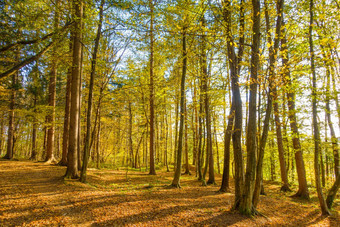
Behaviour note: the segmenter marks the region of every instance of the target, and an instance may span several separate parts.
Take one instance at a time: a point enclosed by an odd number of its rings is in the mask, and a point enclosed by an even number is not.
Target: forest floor
[[[227,226],[231,225],[236,226],[340,226],[340,206],[338,197],[331,216],[325,217],[321,215],[316,195],[312,192],[311,201],[304,201],[288,197],[288,194],[280,193],[278,184],[265,184],[266,195],[261,197],[258,209],[263,215],[250,218],[231,210],[234,198],[233,193],[216,193],[220,187],[216,185],[204,187],[198,182],[194,176],[183,175],[181,179],[182,189],[167,189],[166,186],[170,184],[173,176],[172,172],[168,173],[159,171],[157,176],[151,176],[144,172],[89,169],[87,184],[83,184],[76,180],[64,180],[65,167],[56,166],[26,161],[8,161],[0,160],[0,226]],[[216,182],[220,183],[221,177],[217,176]]]

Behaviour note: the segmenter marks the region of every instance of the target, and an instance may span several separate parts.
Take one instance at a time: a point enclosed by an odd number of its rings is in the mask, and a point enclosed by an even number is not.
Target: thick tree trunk
[[[71,92],[70,123],[69,142],[67,162],[67,170],[65,176],[67,178],[79,178],[78,171],[78,140],[79,120],[78,122],[80,107],[79,99],[80,93],[80,83],[81,61],[81,41],[82,33],[81,29],[82,21],[83,8],[82,4],[82,0],[73,0],[74,16],[74,33],[73,52],[72,73]]]
[[[340,186],[340,175],[338,175],[336,179],[336,180],[333,185],[329,191],[329,192],[327,196],[326,203],[328,208],[331,209],[337,192]]]

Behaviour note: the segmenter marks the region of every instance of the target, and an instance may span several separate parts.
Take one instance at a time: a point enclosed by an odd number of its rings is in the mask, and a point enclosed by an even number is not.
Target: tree
[[[67,161],[67,168],[65,176],[67,178],[78,178],[78,151],[79,149],[78,144],[78,140],[79,120],[78,122],[80,107],[79,99],[80,93],[80,82],[81,60],[81,45],[82,29],[81,31],[82,24],[83,4],[82,0],[73,0],[72,6],[73,4],[74,13],[73,17],[75,22],[74,23],[73,57],[72,66],[72,74],[71,93],[70,116],[70,122],[69,143]]]
[[[53,156],[54,151],[55,131],[55,117],[56,95],[56,88],[57,66],[57,58],[56,54],[57,50],[56,44],[53,48],[52,53],[51,69],[50,73],[49,90],[49,105],[51,108],[50,112],[51,111],[47,117],[47,123],[49,124],[47,138],[47,149],[46,154],[45,161],[50,163],[55,161],[54,154]],[[59,7],[60,1],[56,0],[55,3],[54,27],[55,30],[57,30],[59,26]],[[56,42],[57,37],[53,36],[53,42]]]
[[[182,157],[183,135],[184,127],[185,105],[185,81],[187,66],[187,59],[186,38],[186,25],[184,25],[182,29],[182,57],[183,61],[182,68],[181,82],[180,93],[180,121],[178,137],[177,153],[176,168],[173,181],[172,182],[171,186],[173,187],[180,188],[180,180],[182,164]]]
[[[90,146],[91,126],[92,108],[93,96],[93,92],[94,82],[96,70],[97,57],[99,45],[101,34],[103,19],[103,11],[105,0],[101,0],[99,12],[99,20],[95,42],[92,57],[91,68],[91,72],[89,86],[88,106],[87,108],[86,129],[86,136],[84,148],[83,164],[82,167],[80,179],[81,182],[86,182],[86,174],[89,156],[90,156]]]
[[[287,85],[288,89],[286,93],[288,104],[288,108],[289,110],[288,115],[290,126],[292,133],[292,137],[293,147],[296,165],[296,169],[298,178],[299,188],[297,192],[293,197],[300,197],[305,199],[309,199],[309,193],[307,185],[305,165],[304,163],[302,150],[300,141],[299,132],[296,113],[296,94],[292,86],[292,81],[289,64],[290,64],[289,58],[288,47],[287,41],[284,35],[281,40],[281,47],[283,55],[282,60],[283,69],[282,72],[283,73],[282,77],[284,78]]]
[[[153,0],[149,0],[150,14],[151,18],[150,21],[150,83],[149,87],[150,95],[150,120],[149,118],[150,124],[150,170],[149,174],[151,175],[155,175],[156,174],[155,167],[155,152],[154,135],[155,131],[154,118],[155,120],[154,111],[154,60],[154,56],[153,58],[154,52],[154,39],[153,32],[154,32],[153,28],[154,18],[154,14],[153,10],[154,6]]]
[[[318,126],[317,117],[317,95],[316,91],[317,87],[316,82],[316,75],[314,57],[313,32],[314,15],[313,8],[313,0],[310,0],[310,17],[309,34],[310,56],[312,76],[312,107],[313,123],[314,145],[314,162],[315,180],[317,192],[321,209],[323,215],[329,215],[330,213],[323,195],[320,178],[319,167],[319,163],[320,141],[320,134]]]

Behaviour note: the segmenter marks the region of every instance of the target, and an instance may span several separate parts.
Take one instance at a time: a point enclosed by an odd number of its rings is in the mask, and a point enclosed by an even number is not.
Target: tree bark
[[[244,193],[240,205],[240,212],[245,214],[250,215],[254,213],[253,204],[253,199],[255,183],[256,159],[256,147],[257,121],[256,115],[257,111],[256,107],[257,101],[257,82],[259,59],[260,31],[260,0],[252,0],[253,14],[252,18],[253,22],[252,52],[251,53],[250,86],[249,109],[249,118],[247,130],[247,140],[246,144],[247,148],[247,165],[245,177]],[[260,173],[260,177],[263,175]]]
[[[300,197],[309,200],[309,193],[307,185],[306,174],[305,166],[303,158],[303,153],[301,147],[299,135],[295,106],[295,93],[292,88],[291,90],[292,84],[289,66],[289,58],[286,37],[281,38],[281,45],[283,56],[282,60],[283,70],[283,78],[285,78],[285,81],[289,88],[287,92],[288,106],[289,111],[288,114],[292,135],[293,147],[295,156],[296,168],[298,178],[299,188],[297,192],[293,197]],[[293,169],[293,164],[292,167]]]
[[[181,85],[180,96],[180,122],[178,139],[177,154],[176,170],[175,171],[174,178],[171,185],[173,187],[180,188],[180,181],[182,162],[182,149],[183,141],[182,143],[183,137],[184,126],[185,102],[185,81],[187,66],[187,60],[186,39],[186,29],[187,28],[183,27],[182,38],[182,57],[183,61],[182,68]]]
[[[37,157],[36,141],[37,137],[37,120],[35,116],[33,116],[33,121],[32,138],[32,151],[31,153],[30,160],[36,161]],[[35,93],[34,98],[34,115],[36,114],[36,106],[37,100],[37,96]]]
[[[317,192],[321,209],[323,215],[329,215],[330,213],[327,206],[322,190],[321,181],[320,182],[319,164],[320,142],[320,134],[318,126],[317,117],[317,94],[316,75],[314,59],[314,49],[312,31],[313,33],[314,14],[313,10],[314,6],[313,0],[310,0],[310,17],[309,34],[310,56],[312,76],[312,107],[313,123],[314,145],[314,162],[315,180]]]
[[[327,196],[326,202],[328,209],[331,209],[337,192],[340,186],[340,175],[338,175],[336,179],[336,180],[333,185],[329,191],[329,192]]]
[[[67,162],[68,144],[69,131],[70,119],[70,112],[71,92],[72,72],[72,66],[69,66],[67,74],[67,78],[65,104],[64,124],[63,133],[62,155],[62,158],[58,164],[62,166],[67,166]],[[70,56],[73,52],[73,32],[72,31],[70,35],[69,48],[70,52],[69,50]]]
[[[58,64],[57,59],[57,48],[55,44],[52,50],[51,70],[50,72],[49,91],[49,103],[50,111],[47,117],[48,128],[47,137],[47,148],[46,153],[45,162],[51,163],[56,161],[54,157],[54,152],[55,130],[55,117],[56,95],[56,88],[57,68]],[[56,0],[55,3],[54,27],[55,30],[58,30],[59,26],[59,6],[60,1]],[[56,36],[53,36],[53,42],[56,42],[57,38]]]
[[[155,146],[154,141],[155,135],[155,131],[154,118],[155,120],[154,111],[154,70],[153,72],[154,66],[154,61],[153,57],[154,53],[154,37],[153,32],[154,14],[153,9],[154,5],[153,0],[149,0],[150,14],[151,19],[150,20],[150,60],[149,58],[150,64],[150,83],[149,87],[150,93],[150,169],[149,174],[152,175],[156,175],[155,166]]]
[[[7,140],[7,152],[5,156],[4,155],[4,159],[9,159],[9,160],[13,159],[13,155],[14,139],[14,119],[15,115],[14,110],[15,106],[16,90],[17,79],[18,73],[16,73],[12,75],[12,84],[10,97],[9,112],[8,111],[9,121],[7,135],[8,135]]]
[[[242,130],[242,101],[240,91],[238,75],[238,61],[233,44],[232,27],[230,6],[231,8],[231,0],[225,0],[224,2],[223,11],[224,19],[226,23],[228,60],[229,58],[231,80],[233,99],[233,103],[235,107],[235,113],[234,130],[232,136],[234,157],[235,169],[235,194],[234,209],[239,209],[240,201],[241,203],[243,193],[244,177],[244,168],[242,150],[241,140]]]
[[[103,17],[103,11],[105,0],[101,0],[99,15],[99,20],[96,38],[93,52],[92,57],[91,66],[91,70],[89,88],[88,105],[87,109],[86,128],[86,137],[84,145],[84,152],[82,169],[80,179],[81,182],[86,182],[86,173],[88,164],[88,160],[90,155],[90,148],[91,126],[92,114],[93,92],[94,82],[96,71],[97,55],[100,41],[102,25]]]
[[[224,145],[224,165],[222,178],[222,182],[219,192],[226,192],[230,191],[229,185],[230,165],[230,145],[232,134],[234,119],[234,106],[232,103],[230,110],[230,112],[228,118],[228,124],[225,130]]]
[[[81,44],[82,30],[81,32],[83,8],[82,5],[83,4],[82,0],[73,0],[74,16],[74,33],[73,52],[72,73],[71,92],[70,123],[69,138],[69,142],[67,162],[67,168],[65,176],[67,178],[78,178],[78,160],[77,156],[78,154],[78,140],[79,120],[78,122],[80,107],[79,99],[80,93],[80,84],[81,62]]]
[[[325,61],[326,69],[326,77],[327,82],[326,89],[326,117],[328,125],[330,130],[332,146],[334,159],[334,169],[335,177],[336,177],[340,174],[339,157],[339,153],[338,149],[337,138],[335,134],[335,129],[334,131],[333,123],[331,118],[330,101],[330,70],[328,65],[327,64],[326,60]],[[324,57],[326,59],[326,57],[325,53],[323,53]]]

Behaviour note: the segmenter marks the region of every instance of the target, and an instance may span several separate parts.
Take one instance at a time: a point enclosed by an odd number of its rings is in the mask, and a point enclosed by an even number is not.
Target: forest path
[[[229,193],[223,194],[215,193],[220,188],[216,186],[203,187],[193,176],[182,176],[182,189],[167,189],[163,186],[170,185],[173,173],[163,173],[159,172],[157,176],[151,176],[143,172],[132,172],[89,169],[88,184],[82,184],[75,180],[64,180],[62,176],[65,172],[65,167],[48,165],[26,161],[8,161],[0,160],[0,226],[208,226],[266,226],[270,225],[295,226],[340,226],[340,218],[338,214],[340,210],[340,206],[336,206],[331,217],[320,217],[320,212],[316,198],[312,198],[312,202],[304,202],[293,200],[278,191],[279,185],[266,185],[267,196],[262,196],[258,210],[267,217],[248,218],[230,210],[234,199],[233,194]],[[216,182],[221,182],[219,177]]]

